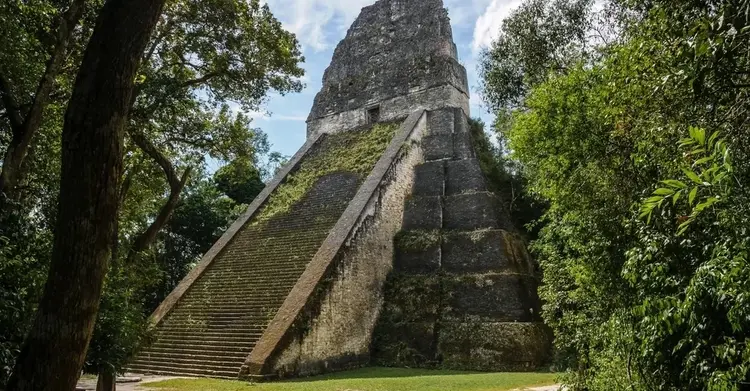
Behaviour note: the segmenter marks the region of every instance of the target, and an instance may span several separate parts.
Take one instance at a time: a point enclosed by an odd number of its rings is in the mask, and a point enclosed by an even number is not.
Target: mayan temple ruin
[[[511,223],[502,201],[489,190],[480,165],[469,121],[469,90],[465,68],[459,63],[448,14],[441,0],[381,0],[363,10],[336,49],[308,119],[307,142],[153,314],[156,341],[137,356],[128,369],[140,373],[255,379],[302,376],[366,365],[375,365],[476,370],[534,370],[548,361],[551,340],[539,317],[538,267],[529,257],[523,240]]]

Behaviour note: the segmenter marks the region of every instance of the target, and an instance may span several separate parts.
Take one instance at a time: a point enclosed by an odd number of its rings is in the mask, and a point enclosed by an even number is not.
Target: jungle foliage
[[[302,55],[295,36],[283,29],[266,4],[256,0],[168,0],[141,58],[125,129],[124,172],[119,184],[120,201],[116,243],[109,264],[99,316],[85,365],[86,371],[117,373],[141,343],[148,341],[145,319],[247,204],[262,190],[264,181],[284,158],[271,152],[265,135],[242,111],[260,110],[270,91],[283,94],[301,91]],[[11,0],[0,3],[0,148],[2,168],[0,190],[0,389],[5,383],[35,313],[47,275],[58,206],[63,118],[83,55],[104,2],[96,0]]]
[[[481,67],[485,96],[497,119],[494,128],[528,185],[527,191],[549,206],[540,220],[541,231],[531,246],[544,271],[544,318],[555,332],[558,367],[568,370],[563,380],[574,390],[742,390],[750,386],[750,266],[748,257],[750,210],[750,134],[747,123],[750,106],[750,2],[719,0],[696,1],[614,0],[597,9],[587,0],[528,0],[503,23],[499,39],[485,53]]]

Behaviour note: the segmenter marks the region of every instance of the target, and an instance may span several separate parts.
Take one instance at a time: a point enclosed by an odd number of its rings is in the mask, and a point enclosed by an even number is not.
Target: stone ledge
[[[390,276],[383,289],[384,297],[388,298],[382,309],[380,316],[381,321],[385,321],[393,323],[401,322],[434,321],[438,319],[441,303],[441,277],[434,275],[418,275],[398,274],[394,273]]]
[[[474,159],[459,160],[446,162],[446,174],[445,195],[450,196],[473,192],[482,192],[487,191],[487,187],[485,183],[485,178],[478,161]]]
[[[414,185],[412,191],[412,196],[443,196],[445,192],[445,170],[444,161],[435,161],[421,164],[415,167],[414,178]]]
[[[397,272],[419,274],[428,274],[437,273],[441,265],[441,237],[439,231],[401,231],[394,240],[395,253],[394,262],[394,268]]]
[[[501,228],[509,229],[510,222],[505,219],[501,219],[502,203],[498,196],[490,192],[474,192],[445,197],[444,204],[443,228],[451,230],[469,230],[478,229]]]
[[[427,112],[427,135],[448,134],[453,134],[455,121],[454,116],[454,108],[446,108]]]
[[[443,133],[428,135],[422,139],[422,147],[424,151],[424,160],[427,162],[438,160],[452,159],[454,154],[453,143],[453,134]]]
[[[485,229],[487,230],[463,231],[450,231],[443,234],[441,254],[441,268],[448,273],[457,273],[508,272],[533,275],[537,274],[536,264],[530,256],[527,250],[525,241],[517,234],[498,229]]]
[[[441,229],[443,225],[443,207],[441,197],[413,196],[406,200],[402,226],[403,230],[426,230]]]
[[[438,365],[435,339],[436,327],[435,322],[385,322],[381,321],[378,325],[373,340],[372,359],[377,365],[392,366],[421,367],[434,367]]]
[[[442,277],[444,293],[442,313],[445,320],[460,321],[473,317],[477,317],[484,321],[509,322],[523,322],[536,321],[540,319],[541,304],[537,293],[538,279],[529,275],[509,274],[477,274],[458,276],[446,276]]]
[[[550,330],[541,322],[517,322],[507,323],[499,322],[485,323],[477,321],[471,322],[442,322],[439,338],[439,350],[443,359],[443,368],[463,370],[500,371],[534,371],[551,360],[551,353],[552,339]]]

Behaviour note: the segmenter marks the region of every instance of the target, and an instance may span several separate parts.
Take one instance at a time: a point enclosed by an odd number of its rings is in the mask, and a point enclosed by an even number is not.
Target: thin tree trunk
[[[96,391],[116,391],[116,375],[107,371],[101,371],[98,375]]]
[[[7,391],[68,391],[74,388],[84,361],[98,311],[108,259],[112,251],[118,208],[118,183],[122,168],[122,148],[124,132],[134,80],[141,56],[166,0],[109,0],[104,3],[78,73],[63,124],[61,180],[57,221],[49,275],[36,317],[18,358],[7,387]]]
[[[0,194],[4,193],[8,198],[13,198],[13,193],[18,183],[23,162],[27,155],[32,138],[41,126],[43,112],[49,103],[51,93],[57,76],[67,55],[67,49],[75,26],[80,19],[86,0],[74,0],[68,9],[61,17],[54,47],[38,85],[28,113],[23,118],[13,94],[10,82],[4,75],[0,75],[0,92],[3,96],[3,101],[7,112],[11,114],[11,124],[13,128],[12,137],[6,151],[0,173]]]

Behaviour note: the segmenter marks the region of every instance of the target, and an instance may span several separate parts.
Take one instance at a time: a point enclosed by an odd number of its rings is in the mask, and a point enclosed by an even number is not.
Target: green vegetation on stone
[[[556,375],[552,373],[483,373],[387,368],[365,368],[361,369],[305,379],[255,384],[241,381],[206,379],[178,379],[146,384],[147,387],[168,391],[340,391],[345,390],[368,391],[499,391],[554,384]]]
[[[297,170],[291,173],[282,184],[278,186],[253,223],[266,221],[279,214],[288,212],[293,205],[302,199],[320,178],[326,175],[338,172],[348,172],[364,176],[370,172],[387,147],[399,125],[395,123],[387,124],[377,124],[368,129],[345,132],[322,136],[326,139],[318,141],[318,145],[325,143],[336,150],[337,154],[312,154],[301,162]]]
[[[439,245],[441,241],[441,235],[439,231],[434,230],[430,231],[424,230],[412,230],[410,231],[401,231],[397,233],[394,239],[396,246],[400,249],[410,251],[417,251],[424,250],[436,245]]]

